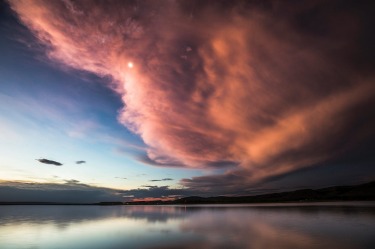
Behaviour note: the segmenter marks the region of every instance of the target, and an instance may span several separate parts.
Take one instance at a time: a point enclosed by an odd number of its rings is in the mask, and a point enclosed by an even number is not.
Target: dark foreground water
[[[283,248],[287,249],[296,248],[327,248],[331,249],[362,248],[375,249],[375,203],[333,203],[317,204],[227,205],[189,206],[0,206],[0,249],[52,249],[56,248],[65,249],[114,249],[137,248],[202,248],[206,249],[215,248],[239,248],[270,249]]]

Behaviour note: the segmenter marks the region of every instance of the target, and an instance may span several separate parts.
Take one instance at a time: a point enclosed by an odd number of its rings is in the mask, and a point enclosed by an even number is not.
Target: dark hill
[[[285,202],[299,202],[301,201],[306,202],[329,201],[375,201],[375,181],[369,183],[352,186],[340,186],[317,189],[306,189],[284,192],[251,196],[234,196],[230,197],[226,196],[210,197],[199,197],[197,196],[187,197],[171,201],[129,202],[126,204],[138,204],[142,205],[149,204],[212,204],[228,204],[251,203],[262,203]]]

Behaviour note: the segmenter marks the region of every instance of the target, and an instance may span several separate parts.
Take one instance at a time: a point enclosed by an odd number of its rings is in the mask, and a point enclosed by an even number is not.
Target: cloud
[[[82,160],[80,161],[76,161],[76,164],[82,164],[87,162]]]
[[[147,176],[148,174],[143,173],[141,174],[137,174],[136,177],[138,177]]]
[[[207,196],[228,195],[253,195],[309,188],[318,188],[334,186],[354,185],[373,181],[375,176],[375,169],[373,166],[375,162],[375,156],[373,153],[375,146],[374,142],[367,142],[361,144],[354,150],[349,153],[342,152],[345,155],[339,155],[329,160],[326,160],[307,167],[281,174],[267,177],[256,183],[252,182],[250,177],[253,172],[246,171],[242,169],[232,170],[222,174],[200,176],[183,179],[179,182],[193,193],[196,191],[203,191]]]
[[[164,199],[169,198],[175,199],[178,197],[188,196],[195,195],[200,195],[204,194],[200,191],[192,192],[191,190],[187,189],[183,189],[171,188],[168,186],[151,186],[145,185],[147,186],[143,186],[144,188],[125,190],[120,191],[121,194],[125,196],[130,196],[134,197],[133,200],[147,200]]]
[[[45,164],[51,164],[56,166],[60,166],[64,164],[61,163],[56,161],[46,159],[42,158],[44,159],[35,159],[38,161]]]
[[[0,181],[0,201],[3,202],[64,202],[85,203],[89,203],[105,201],[122,201],[123,199],[118,191],[118,190],[93,186],[81,183],[78,181],[73,179],[71,180],[65,180],[66,184],[39,183],[35,183],[15,181]]]
[[[161,179],[157,179],[149,180],[152,182],[165,181],[171,181],[174,179],[170,178],[165,178]]]
[[[233,167],[224,174],[186,179],[181,183],[193,188],[197,178],[206,191],[221,187],[214,179],[219,178],[228,191],[237,186],[251,187],[269,178],[283,175],[316,165],[344,153],[350,153],[360,142],[374,139],[375,113],[374,56],[372,28],[374,24],[370,11],[371,7],[355,3],[347,4],[340,1],[301,1],[291,4],[280,5],[276,0],[261,5],[255,1],[225,1],[212,5],[211,1],[161,1],[127,2],[112,1],[104,3],[92,2],[27,1],[19,0],[10,2],[11,7],[27,27],[31,29],[39,41],[46,46],[46,53],[49,59],[66,66],[111,78],[112,82],[109,86],[121,96],[124,107],[119,114],[118,120],[132,131],[140,136],[148,147],[143,162],[159,166],[174,166],[195,168],[222,167],[222,162],[227,162]]]
[[[80,181],[73,179],[69,180],[64,180],[66,184],[73,185],[80,184]]]

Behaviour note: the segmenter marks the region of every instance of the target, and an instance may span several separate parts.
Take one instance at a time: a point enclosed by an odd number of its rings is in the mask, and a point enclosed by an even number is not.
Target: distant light
[[[132,62],[129,62],[128,65],[129,68],[133,68],[133,66],[134,66]]]

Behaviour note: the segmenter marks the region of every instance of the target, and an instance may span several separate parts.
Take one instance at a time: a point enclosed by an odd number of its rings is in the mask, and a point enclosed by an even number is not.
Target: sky
[[[0,3],[0,201],[94,202],[98,201],[171,199],[185,196],[252,195],[297,189],[357,184],[375,180],[375,43],[373,1],[315,0],[303,1],[231,1],[165,0],[133,1],[11,0]]]

